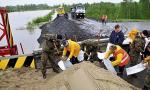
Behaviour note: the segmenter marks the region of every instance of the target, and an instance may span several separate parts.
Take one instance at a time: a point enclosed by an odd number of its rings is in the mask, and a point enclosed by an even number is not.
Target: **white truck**
[[[85,15],[85,7],[82,5],[78,5],[72,8],[71,9],[71,15],[73,19],[79,19],[77,18],[84,19]]]

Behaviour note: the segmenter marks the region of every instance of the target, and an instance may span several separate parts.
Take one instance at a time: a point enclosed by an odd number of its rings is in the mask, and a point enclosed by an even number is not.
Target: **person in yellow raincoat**
[[[70,60],[72,64],[74,64],[79,63],[77,57],[79,55],[80,49],[80,45],[76,42],[73,41],[69,39],[70,40],[63,40],[62,43],[64,47],[62,58],[66,57],[67,55],[68,57],[67,60]],[[70,55],[68,55],[68,54],[69,54]]]
[[[138,30],[135,28],[133,28],[128,34],[128,38],[132,39],[131,40],[131,44],[133,42],[136,36],[139,31],[140,30]]]
[[[134,29],[130,29],[132,30],[129,32],[127,37],[123,42],[123,43],[122,47],[128,54],[130,50],[130,44],[134,41],[136,36],[139,31],[140,30],[135,29],[137,28],[132,28]]]
[[[118,45],[113,45],[111,46],[110,47],[108,51],[107,51],[104,58],[106,59],[112,54],[113,54],[114,60],[113,59],[112,64],[114,67],[118,67],[119,69],[119,74],[122,75],[123,75],[124,68],[128,63],[130,59],[130,58],[127,52]]]

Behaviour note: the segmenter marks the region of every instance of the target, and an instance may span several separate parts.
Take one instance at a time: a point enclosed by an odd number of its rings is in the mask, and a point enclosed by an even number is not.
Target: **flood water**
[[[49,10],[41,10],[39,11],[34,11],[18,12],[13,12],[8,14],[9,16],[9,20],[12,31],[14,42],[16,44],[17,44],[19,52],[19,54],[22,54],[21,47],[20,48],[20,43],[21,43],[25,54],[33,53],[32,52],[32,51],[39,48],[39,45],[37,41],[37,37],[38,39],[41,33],[41,31],[38,27],[32,30],[27,30],[26,27],[28,22],[32,21],[32,19],[42,16],[46,15],[51,11]],[[1,43],[1,45],[8,45],[6,44],[6,40],[5,37]]]
[[[51,11],[49,10],[43,10],[39,11],[33,11],[19,12],[15,12],[9,13],[9,19],[11,27],[14,40],[14,43],[18,45],[19,53],[20,54],[22,54],[20,46],[20,42],[22,44],[25,54],[28,54],[34,52],[32,51],[39,48],[39,44],[38,44],[37,40],[39,37],[41,33],[41,30],[38,28],[31,30],[27,30],[26,27],[27,23],[33,19],[39,17],[39,16],[43,16],[49,13]],[[121,23],[108,23],[107,26],[112,27],[116,24],[120,24],[128,28],[128,30],[129,30],[134,27],[140,29],[138,30],[142,30],[146,29],[150,30],[150,22],[125,22]],[[97,33],[99,30],[101,26],[101,23],[97,23],[94,21],[88,19],[86,22],[89,22],[86,24],[90,24],[87,26],[93,27],[92,30],[92,32]],[[6,45],[6,40],[2,40],[4,41],[0,42],[0,45]],[[1,18],[0,20],[1,22]],[[1,31],[0,33],[1,35]]]

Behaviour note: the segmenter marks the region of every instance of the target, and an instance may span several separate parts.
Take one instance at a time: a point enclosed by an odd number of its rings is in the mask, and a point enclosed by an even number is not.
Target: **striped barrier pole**
[[[27,55],[18,55],[6,57],[0,57],[0,69],[4,70],[10,67],[16,69],[22,68],[24,65],[24,67],[28,67],[35,68],[35,60],[33,54],[29,54]]]

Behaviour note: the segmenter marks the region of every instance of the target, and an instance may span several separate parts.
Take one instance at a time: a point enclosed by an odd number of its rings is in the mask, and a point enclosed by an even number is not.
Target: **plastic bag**
[[[145,70],[146,67],[144,66],[142,62],[141,63],[131,67],[127,68],[126,69],[127,75],[131,75],[142,71]]]
[[[79,62],[83,61],[84,59],[84,53],[81,49],[77,58]]]
[[[108,70],[115,74],[117,74],[117,73],[113,66],[112,65],[111,61],[106,59],[103,60],[104,64]]]
[[[67,70],[66,69],[71,67],[72,66],[73,66],[71,62],[69,61],[65,61],[61,60],[58,62],[58,66],[63,70]]]

